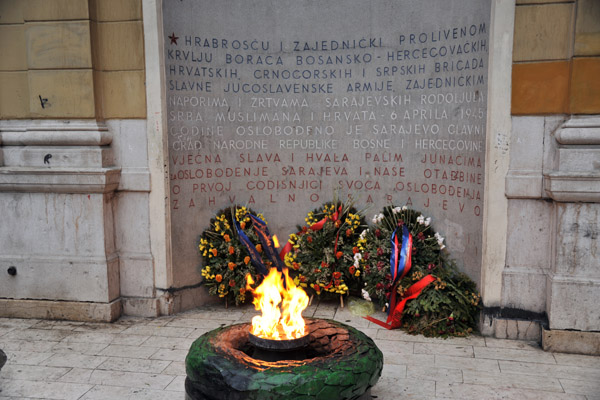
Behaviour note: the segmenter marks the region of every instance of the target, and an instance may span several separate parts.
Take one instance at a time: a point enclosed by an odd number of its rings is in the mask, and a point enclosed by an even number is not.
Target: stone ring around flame
[[[353,400],[367,394],[379,379],[383,365],[383,355],[372,340],[363,333],[349,326],[336,321],[306,318],[306,327],[309,333],[310,341],[306,349],[306,359],[268,362],[251,358],[253,349],[249,342],[248,335],[250,324],[239,324],[213,330],[198,338],[192,345],[186,359],[186,399],[224,400],[261,399],[294,399]]]

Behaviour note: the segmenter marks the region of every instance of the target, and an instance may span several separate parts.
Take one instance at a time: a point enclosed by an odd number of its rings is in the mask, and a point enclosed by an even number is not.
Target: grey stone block
[[[585,332],[577,331],[555,330],[550,330],[544,329],[542,332],[542,348],[546,351],[600,356],[600,332]]]

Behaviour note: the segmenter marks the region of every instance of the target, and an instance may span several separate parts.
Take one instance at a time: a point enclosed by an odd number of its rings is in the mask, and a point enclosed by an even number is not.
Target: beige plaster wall
[[[0,119],[77,118],[113,119],[118,118],[146,118],[144,48],[141,0],[0,0],[0,88]]]

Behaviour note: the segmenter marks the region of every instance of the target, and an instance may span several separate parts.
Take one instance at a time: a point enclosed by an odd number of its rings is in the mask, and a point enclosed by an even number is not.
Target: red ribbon
[[[330,218],[326,216],[321,220],[313,224],[308,228],[313,231],[318,231],[322,229],[327,221]],[[293,244],[288,240],[288,241],[280,253],[280,257],[283,261],[286,254],[293,248]],[[342,212],[342,206],[340,205],[338,209],[331,217],[331,221],[333,222],[337,221]],[[337,249],[337,236],[336,238],[335,246]],[[339,231],[338,236],[339,238]],[[335,255],[335,250],[334,253]]]
[[[390,312],[386,322],[385,323],[369,316],[365,317],[368,320],[389,330],[397,328],[401,326],[402,313],[407,301],[417,298],[425,287],[437,279],[433,275],[428,275],[423,278],[408,288],[406,292],[404,293],[403,298],[399,303],[395,305],[394,309]],[[392,296],[395,301],[395,290]]]

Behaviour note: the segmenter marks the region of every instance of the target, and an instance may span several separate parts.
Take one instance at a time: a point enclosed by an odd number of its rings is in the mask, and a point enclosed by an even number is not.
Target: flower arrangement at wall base
[[[352,206],[351,202],[345,203],[334,200],[308,213],[305,226],[298,226],[298,232],[291,235],[287,244],[282,253],[286,265],[294,273],[297,284],[307,289],[312,295],[323,296],[340,296],[343,305],[342,296],[352,291],[359,294],[360,284],[360,270],[354,262],[354,255],[358,250],[355,245],[361,231],[366,225],[363,215]]]
[[[458,271],[454,262],[442,251],[445,247],[443,237],[432,229],[431,218],[427,218],[420,212],[404,207],[387,206],[373,218],[373,227],[362,232],[356,246],[360,251],[355,255],[363,272],[363,282],[362,294],[365,299],[375,302],[389,313],[389,319],[384,323],[370,319],[388,328],[395,328],[401,326],[410,333],[428,336],[463,336],[471,332],[475,326],[480,298],[474,282],[466,275]]]
[[[204,279],[205,285],[209,287],[209,294],[225,298],[226,304],[231,303],[238,305],[246,301],[246,274],[250,274],[254,282],[259,281],[257,272],[251,261],[251,257],[246,247],[240,239],[234,220],[238,223],[239,228],[256,248],[264,264],[268,266],[272,263],[267,258],[257,235],[253,227],[253,222],[249,214],[257,215],[264,222],[264,217],[243,206],[234,206],[218,212],[210,222],[210,226],[201,234],[198,247],[203,260],[203,266],[200,271]]]

